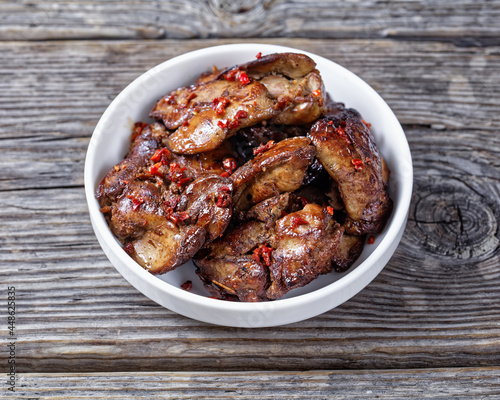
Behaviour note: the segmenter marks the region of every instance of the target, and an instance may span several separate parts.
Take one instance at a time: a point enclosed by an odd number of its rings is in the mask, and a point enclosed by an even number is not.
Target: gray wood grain
[[[494,46],[462,48],[446,43],[375,40],[346,40],[266,39],[268,43],[284,44],[318,53],[353,70],[383,95],[404,125],[414,158],[415,186],[408,227],[401,244],[388,266],[365,290],[340,307],[310,320],[284,327],[252,330],[225,328],[192,321],[156,305],[134,289],[112,267],[97,244],[88,219],[83,190],[83,164],[89,137],[102,112],[125,85],[155,64],[186,51],[237,40],[218,40],[5,42],[0,44],[0,235],[0,281],[15,286],[18,293],[18,365],[20,373],[123,371],[168,371],[303,370],[483,367],[500,365],[500,251],[498,231],[500,212],[499,126],[498,99],[500,49]],[[443,370],[427,377],[416,370],[390,378],[390,371],[375,373],[366,383],[409,387],[413,373],[419,383],[439,385],[440,379],[453,380],[453,374]],[[452,388],[458,390],[469,381],[484,382],[485,396],[499,386],[492,369],[467,371]],[[57,375],[27,375],[26,386],[57,384]],[[242,375],[217,375],[227,388]],[[125,374],[109,378],[104,385],[127,378]],[[93,388],[75,378],[83,393]],[[336,374],[332,372],[318,375],[323,383]],[[291,375],[284,379],[296,383],[305,377]],[[155,377],[146,373],[144,387]],[[427,387],[424,395],[440,397]],[[349,382],[356,378],[345,372]],[[184,379],[198,379],[193,374]]]
[[[450,399],[495,399],[500,395],[498,384],[499,368],[457,368],[453,369],[423,370],[344,371],[278,372],[234,372],[228,373],[206,372],[178,372],[168,373],[162,372],[73,374],[21,374],[19,381],[19,398],[67,399],[69,394],[73,399],[93,398],[110,399],[195,399],[246,399],[250,398],[267,399],[370,399],[381,398],[449,400]]]
[[[43,0],[32,0],[28,2],[16,2],[0,0],[1,19],[0,40],[107,39],[183,39],[225,37],[262,37],[357,38],[414,38],[423,40],[434,39],[448,40],[462,45],[481,44],[499,44],[499,32],[500,0],[458,0],[451,3],[437,0],[419,1],[408,0],[386,1],[355,0],[346,2],[334,0],[291,1],[287,0],[252,0],[238,1],[216,0],[155,1],[137,0],[125,2],[119,1],[100,2],[95,0],[54,2]]]

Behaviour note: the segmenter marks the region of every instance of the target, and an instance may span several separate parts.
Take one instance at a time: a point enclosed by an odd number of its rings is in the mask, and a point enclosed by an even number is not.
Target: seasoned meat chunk
[[[148,125],[141,123],[137,123],[134,127],[129,150],[124,160],[113,167],[103,178],[96,191],[96,197],[102,207],[106,207],[110,205],[122,194],[128,183],[132,181],[138,175],[144,172],[147,166],[151,163],[150,159],[156,151],[162,146],[161,141],[161,134],[165,129],[157,124]]]
[[[131,145],[126,158],[107,173],[96,190],[96,197],[113,233],[125,244],[126,251],[142,266],[155,274],[164,273],[186,262],[206,243],[221,235],[231,220],[233,182],[210,172],[224,170],[222,156],[229,154],[222,149],[210,154],[202,156],[183,156],[181,160],[162,145],[163,129],[156,124],[151,125],[137,124],[134,129]],[[181,161],[188,167],[181,167],[177,161]]]
[[[265,223],[258,221],[250,221],[244,224],[237,225],[224,234],[222,238],[216,240],[208,245],[196,255],[193,261],[198,266],[197,273],[202,279],[208,291],[213,295],[219,298],[223,298],[228,295],[233,295],[243,301],[259,301],[266,300],[265,291],[269,284],[269,275],[265,265],[258,262],[247,253],[260,244],[268,241],[272,231],[266,228]]]
[[[290,195],[286,194],[265,201],[253,207],[247,214],[248,218],[255,216],[259,218],[232,227],[220,238],[208,245],[196,255],[194,261],[198,268],[197,272],[212,295],[221,298],[232,296],[243,301],[257,301],[278,299],[290,290],[305,285],[320,275],[332,271],[332,257],[338,253],[338,261],[343,259],[337,249],[342,238],[343,230],[331,217],[324,207],[313,204],[306,205],[303,209],[287,214],[273,213],[276,209],[289,210],[294,208]]]
[[[333,256],[332,260],[335,272],[346,272],[349,268],[362,252],[365,240],[365,236],[350,235],[345,232]]]
[[[294,79],[304,76],[314,70],[316,64],[311,58],[305,55],[297,53],[283,53],[276,53],[263,56],[259,58],[238,66],[226,69],[219,74],[219,80],[235,69],[246,71],[248,75],[256,79],[260,79],[267,75],[274,74],[284,75],[289,78]]]
[[[110,225],[119,238],[125,239],[127,252],[142,266],[155,274],[165,273],[186,262],[205,244],[220,236],[224,231],[229,223],[232,215],[231,200],[232,184],[228,179],[209,174],[193,181],[179,198],[174,200],[166,194],[161,194],[154,184],[146,182],[137,183],[137,192],[132,191],[134,197],[128,195],[112,207]],[[149,197],[144,196],[148,193]]]
[[[390,172],[376,146],[369,127],[357,112],[331,100],[325,91],[322,79],[314,61],[306,55],[293,53],[269,54],[243,64],[204,73],[189,86],[177,88],[159,100],[149,114],[157,122],[150,124],[138,122],[134,126],[127,155],[104,176],[95,194],[111,230],[128,254],[144,268],[154,274],[163,274],[192,259],[198,274],[209,294],[218,299],[249,302],[274,300],[330,271],[345,272],[361,254],[367,235],[381,231],[392,209],[392,203],[387,191]]]
[[[182,154],[195,154],[215,149],[227,138],[233,135],[238,129],[256,124],[277,114],[274,104],[265,87],[258,82],[254,81],[244,85],[236,81],[214,81],[186,89],[190,94],[182,93],[183,97],[180,104],[164,106],[162,99],[150,115],[155,118],[161,117],[166,126],[176,130],[168,137],[167,144],[172,151]],[[191,96],[193,100],[188,100]]]
[[[357,111],[339,106],[334,111],[329,113],[326,118],[317,121],[310,130],[309,135],[317,150],[317,157],[329,174],[336,182],[348,215],[348,219],[345,224],[347,232],[359,235],[380,232],[392,209],[392,203],[387,191],[387,183],[382,160],[369,129]]]
[[[308,204],[300,211],[286,215],[276,223],[276,234],[269,268],[271,280],[271,284],[267,291],[267,296],[270,300],[279,298],[292,289],[306,285],[320,275],[332,271],[331,258],[338,246],[343,234],[343,230],[330,216],[323,207],[313,204]]]
[[[314,69],[316,63],[307,56],[293,53],[283,53],[263,57],[249,63],[237,66],[219,73],[216,79],[214,73],[202,76],[195,84],[172,91],[157,102],[150,114],[152,118],[161,119],[167,128],[175,131],[167,138],[167,144],[172,151],[181,154],[195,154],[215,149],[226,139],[242,128],[253,126],[261,122],[270,120],[278,124],[305,124],[310,123],[320,116],[324,105],[324,95],[323,84],[319,72]]]
[[[291,80],[283,76],[277,75],[269,75],[259,80],[268,90],[272,98],[277,100],[276,106],[281,112],[270,120],[271,123],[289,125],[313,123],[321,114],[323,110],[324,100],[323,96],[324,88],[322,80],[318,71],[314,70],[303,77]]]
[[[249,209],[254,204],[280,193],[294,191],[300,187],[304,179],[305,174],[314,157],[315,151],[308,138],[302,137],[297,137],[284,140],[276,144],[268,145],[266,150],[258,154],[254,158],[236,170],[231,177],[235,185],[234,200],[236,211]]]

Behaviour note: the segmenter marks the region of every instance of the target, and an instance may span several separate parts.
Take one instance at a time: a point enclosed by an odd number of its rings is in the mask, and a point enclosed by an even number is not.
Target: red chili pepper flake
[[[321,90],[314,90],[313,92],[312,90],[312,95],[316,97],[320,97],[321,95]]]
[[[248,116],[248,112],[244,110],[240,109],[242,110],[238,110],[234,118],[237,119],[247,118]]]
[[[257,262],[261,262],[261,258],[268,267],[271,265],[271,254],[273,250],[273,249],[266,244],[261,244],[253,251],[252,258]]]
[[[295,229],[297,226],[301,225],[305,225],[309,224],[309,222],[303,218],[299,216],[292,216],[291,221],[291,229]]]
[[[226,178],[230,176],[230,174],[226,171],[222,173],[221,172],[220,176]]]
[[[259,146],[259,147],[253,149],[253,154],[256,155],[257,155],[268,150],[274,145],[274,141],[272,139],[265,144],[261,143]]]
[[[181,168],[179,164],[177,163],[171,163],[170,166],[168,177],[172,182],[176,182],[179,188],[180,187],[181,187],[191,180],[190,179],[190,178],[184,176],[184,171],[186,170],[186,166]]]
[[[180,200],[180,197],[171,197],[169,198],[163,202],[163,205],[171,211],[176,207]]]
[[[172,215],[168,215],[168,218],[173,222],[176,224],[177,224],[179,220],[178,219],[175,215],[171,214]]]
[[[341,137],[346,140],[349,145],[351,142],[346,133],[344,129],[340,126],[334,129],[335,133],[339,135]]]
[[[228,126],[229,129],[234,129],[238,128],[241,124],[241,122],[237,119],[231,120],[233,121],[227,120],[229,121]]]
[[[187,100],[188,102],[192,100],[197,97],[197,94],[194,92],[192,92],[187,98]]]
[[[219,207],[228,207],[231,203],[231,197],[230,195],[231,189],[229,186],[223,185],[218,188],[218,192],[217,196],[216,205]]]
[[[236,79],[236,75],[237,75],[239,71],[238,68],[235,68],[229,71],[225,74],[224,73],[224,78],[229,81],[235,81]]]
[[[238,75],[238,79],[242,85],[246,85],[250,83],[250,80],[247,73],[243,71]]]
[[[329,121],[328,122],[329,125],[333,125],[333,121],[331,120]]]
[[[262,58],[262,52],[259,52],[256,56],[257,60],[258,59]]]
[[[212,102],[212,107],[214,111],[215,111],[217,115],[221,115],[225,113],[225,109],[230,103],[229,99],[228,99],[224,97],[216,97]]]
[[[366,122],[367,121],[363,120],[362,121],[369,130],[371,128],[371,124]]]
[[[140,198],[137,198],[131,195],[127,195],[126,197],[132,201],[133,209],[135,212],[144,202],[144,200]]]
[[[190,216],[189,215],[186,211],[184,211],[179,213],[178,212],[177,217],[179,221],[183,221],[189,219]]]
[[[185,290],[186,291],[191,291],[193,286],[192,281],[189,280],[185,282],[181,285],[181,289]]]
[[[166,98],[164,99],[165,103],[170,104],[168,105],[174,104],[176,103],[175,99],[175,95],[173,94],[172,94]]]
[[[230,196],[226,193],[220,193],[217,198],[217,199],[216,203],[217,207],[227,207],[231,204],[231,200]]]
[[[181,178],[179,178],[177,184],[178,187],[180,188],[187,184],[192,179],[185,177]]]
[[[162,149],[158,149],[151,158],[152,161],[155,162],[163,162],[161,163],[165,165],[169,162],[168,161],[167,157],[170,156],[170,151],[166,148],[160,148]]]
[[[182,124],[183,127],[187,127],[189,124],[189,120],[185,120]]]
[[[361,171],[363,168],[363,163],[361,159],[352,159],[352,163],[357,171]]]
[[[236,168],[237,167],[235,159],[232,157],[227,157],[229,158],[225,158],[222,163],[224,168],[228,173],[232,173]]]
[[[159,170],[163,163],[160,161],[151,166],[148,170],[148,172],[152,175],[158,176],[162,177],[163,175]]]
[[[333,207],[329,206],[327,208],[328,215],[329,214],[333,216],[334,211]]]
[[[375,240],[376,239],[372,236],[368,237],[366,244],[367,243],[369,245],[373,244]]]
[[[136,122],[133,129],[132,136],[131,140],[134,141],[142,132],[144,128],[148,126],[148,124],[141,122]]]
[[[124,185],[128,185],[129,183],[129,181],[125,180],[120,180],[120,183]]]
[[[130,256],[135,253],[135,249],[132,242],[130,242],[123,246],[123,250]]]
[[[229,119],[227,120],[219,120],[217,123],[218,126],[223,129],[228,127],[228,124],[230,120]]]

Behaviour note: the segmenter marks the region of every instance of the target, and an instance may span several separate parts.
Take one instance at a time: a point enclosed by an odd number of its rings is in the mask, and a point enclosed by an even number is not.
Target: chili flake
[[[250,83],[250,80],[247,73],[246,72],[242,72],[238,75],[238,79],[242,85],[246,85]]]
[[[229,186],[223,186],[219,187],[218,192],[216,203],[217,207],[228,207],[231,203],[231,198],[230,194],[231,190]]]
[[[373,244],[375,240],[376,239],[372,236],[370,236],[367,240],[366,244],[367,243],[369,245]]]
[[[177,216],[178,220],[183,221],[189,219],[189,214],[185,211],[178,213]]]
[[[317,97],[321,96],[321,90],[314,90],[313,92],[312,90],[312,95]]]
[[[340,126],[334,129],[334,130],[336,134],[337,134],[344,139],[345,139],[348,144],[352,143],[351,142],[344,129]]]
[[[181,289],[188,291],[191,291],[192,289],[192,281],[188,280],[181,285]]]
[[[369,130],[371,128],[371,124],[366,122],[367,121],[363,120],[362,121]]]
[[[303,218],[299,216],[292,216],[291,221],[291,229],[295,229],[297,226],[301,225],[305,225],[309,224],[309,222]]]
[[[252,258],[257,262],[261,262],[261,258],[263,260],[267,267],[271,265],[271,254],[273,250],[273,249],[266,244],[261,244],[253,251]]]
[[[226,171],[222,173],[221,172],[220,176],[226,178],[230,176],[230,174]]]
[[[257,60],[258,59],[262,58],[262,52],[259,52],[256,56]]]
[[[216,97],[212,102],[212,107],[214,111],[215,111],[217,115],[221,115],[225,113],[225,109],[230,103],[229,99],[228,99],[224,97]]]
[[[229,81],[234,81],[236,80],[236,76],[239,71],[237,68],[235,68],[229,71],[225,74],[224,73],[224,78]]]
[[[328,215],[329,214],[333,216],[334,211],[333,207],[329,206],[327,208]]]
[[[129,255],[130,255],[134,254],[135,250],[135,249],[132,242],[130,242],[123,246],[123,250]]]
[[[151,158],[151,159],[153,162],[157,162],[161,161],[164,165],[168,163],[168,160],[165,158],[168,157],[170,155],[170,151],[166,148],[160,148],[162,149],[158,149]]]
[[[234,158],[232,157],[227,157],[229,158],[225,158],[222,163],[224,168],[228,173],[232,173],[236,168],[236,162]]]
[[[159,176],[161,177],[164,175],[159,171],[160,167],[164,164],[160,161],[150,167],[148,171],[151,175]]]
[[[218,126],[223,129],[228,127],[228,124],[230,120],[228,119],[226,120],[219,120],[217,123]]]
[[[132,201],[133,210],[135,211],[139,208],[142,203],[144,203],[144,200],[140,198],[137,198],[131,195],[127,195],[126,197]]]
[[[164,99],[165,103],[171,105],[171,104],[175,104],[176,103],[175,99],[175,95],[173,94],[172,94],[168,97]]]
[[[244,110],[240,109],[242,110],[238,110],[234,118],[236,119],[247,118],[248,116],[248,112]]]
[[[261,143],[259,146],[259,147],[253,149],[253,154],[256,155],[257,155],[268,150],[274,145],[274,141],[272,139],[265,144]]]
[[[142,132],[144,128],[148,126],[148,124],[141,122],[136,122],[134,125],[132,136],[131,140],[134,141]]]
[[[361,171],[363,168],[363,163],[361,159],[352,159],[352,163],[357,171]]]

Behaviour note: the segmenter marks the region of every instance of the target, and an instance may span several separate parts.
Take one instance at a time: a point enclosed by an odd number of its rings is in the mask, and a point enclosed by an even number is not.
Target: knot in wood
[[[480,193],[476,192],[463,182],[459,180],[449,180],[441,182],[435,180],[433,185],[428,187],[429,181],[421,183],[421,187],[416,181],[414,199],[408,226],[408,233],[414,238],[418,238],[418,242],[413,245],[416,251],[421,251],[422,245],[430,252],[438,255],[460,259],[469,259],[489,257],[499,246],[498,232],[499,208],[498,202],[490,201]]]

